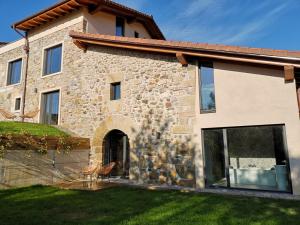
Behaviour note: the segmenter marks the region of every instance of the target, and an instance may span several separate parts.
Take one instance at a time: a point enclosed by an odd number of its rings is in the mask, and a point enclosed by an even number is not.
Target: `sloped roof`
[[[145,25],[153,39],[165,39],[163,34],[154,20],[152,16],[130,8],[110,0],[64,0],[52,6],[33,15],[13,24],[11,27],[26,31],[30,30],[36,27],[56,19],[72,12],[78,10],[82,7],[87,7],[91,11],[95,10],[99,10],[111,13],[118,15],[123,16],[129,19],[138,21]]]
[[[295,66],[300,67],[300,51],[277,50],[262,48],[254,48],[233,46],[212,44],[187,42],[146,39],[127,37],[122,37],[98,34],[91,34],[72,31],[71,30],[70,35],[74,40],[86,45],[89,44],[93,44],[139,50],[166,53],[173,53],[180,52],[186,55],[208,57],[224,59],[229,58],[233,59],[235,58],[239,61],[248,61],[245,59],[259,60],[268,64],[267,61],[284,63],[289,64],[295,64]]]
[[[0,46],[2,46],[8,44],[7,42],[0,42]]]

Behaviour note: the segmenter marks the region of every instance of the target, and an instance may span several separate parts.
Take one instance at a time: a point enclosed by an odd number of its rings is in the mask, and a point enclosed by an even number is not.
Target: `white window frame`
[[[63,64],[64,48],[64,42],[58,42],[47,46],[42,49],[42,55],[41,59],[42,57],[41,70],[41,78],[46,78],[60,74],[63,72]],[[45,58],[45,56],[46,50],[56,46],[60,45],[62,46],[61,57],[61,68],[59,72],[52,73],[50,74],[44,75]]]
[[[39,111],[40,109],[38,116],[38,123],[42,123],[41,118],[42,120],[42,108],[41,110],[42,102],[42,95],[46,93],[51,92],[59,91],[59,102],[58,119],[58,124],[56,125],[60,125],[61,123],[61,115],[62,95],[61,89],[62,89],[61,87],[58,87],[54,88],[46,89],[40,92],[39,97]]]
[[[7,87],[11,87],[19,85],[22,83],[23,73],[23,68],[24,58],[19,56],[20,57],[17,57],[8,61],[7,63],[6,74],[6,82],[5,84]],[[13,61],[18,61],[16,60],[21,60],[21,68],[20,81],[18,83],[12,84],[8,84],[9,71],[9,67],[10,63],[15,62]]]
[[[17,96],[13,99],[15,99],[13,106],[13,110],[12,111],[16,112],[20,112],[22,107],[22,97],[21,96]],[[18,99],[20,99],[20,109],[18,110],[15,109],[16,103],[16,99],[20,98]]]

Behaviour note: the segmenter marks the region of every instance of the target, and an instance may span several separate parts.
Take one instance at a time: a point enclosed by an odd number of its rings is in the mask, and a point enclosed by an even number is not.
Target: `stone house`
[[[113,175],[123,177],[139,183],[156,183],[194,186],[198,188],[231,188],[275,191],[300,195],[300,125],[299,116],[300,52],[171,41],[166,41],[153,17],[108,0],[104,1],[92,0],[66,0],[12,25],[13,29],[24,35],[20,40],[0,46],[0,107],[10,112],[21,115],[39,109],[39,114],[34,118],[25,121],[56,125],[70,131],[79,136],[90,138],[92,146],[90,156],[91,163],[117,161],[118,165]]]

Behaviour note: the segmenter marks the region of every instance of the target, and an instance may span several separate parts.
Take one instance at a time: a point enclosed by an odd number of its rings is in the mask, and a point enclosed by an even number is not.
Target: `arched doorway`
[[[111,162],[116,162],[116,166],[112,172],[111,176],[117,177],[128,178],[129,176],[130,158],[129,149],[130,151],[129,144],[129,140],[127,135],[123,132],[119,130],[115,129],[107,133],[103,140],[103,164],[105,165],[110,163]]]

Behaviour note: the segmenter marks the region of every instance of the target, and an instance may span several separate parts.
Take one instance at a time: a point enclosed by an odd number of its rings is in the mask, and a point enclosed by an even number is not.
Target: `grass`
[[[50,136],[63,136],[67,135],[66,133],[52,126],[47,125],[43,124],[31,123],[13,122],[1,121],[0,124],[0,134],[20,134],[24,132],[31,134],[31,135],[40,136],[40,137],[45,135]]]
[[[124,187],[117,187],[93,192],[73,190],[63,190],[52,187],[36,186],[32,187],[0,191],[0,224],[11,225],[33,225],[37,224],[50,225],[71,224],[86,225],[101,224],[108,225],[112,224],[119,225],[154,225],[159,224],[170,225],[207,224],[211,225],[218,224],[268,225],[293,224],[299,224],[300,218],[300,201],[277,200],[248,197],[238,197],[209,194],[204,194],[184,193],[177,191],[153,191]]]

